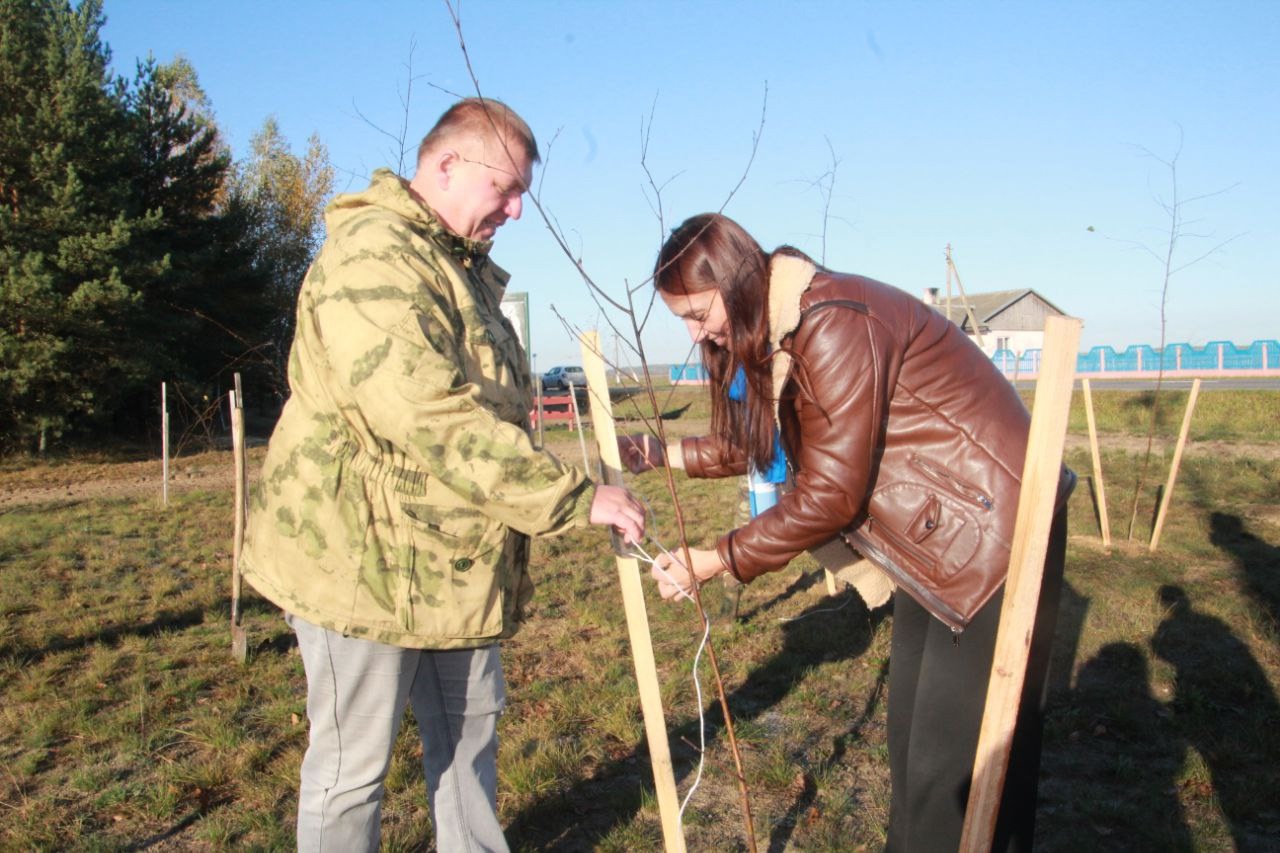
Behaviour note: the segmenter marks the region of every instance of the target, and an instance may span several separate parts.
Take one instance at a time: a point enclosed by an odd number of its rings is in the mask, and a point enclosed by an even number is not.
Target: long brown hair
[[[717,289],[725,308],[729,326],[727,348],[705,339],[700,343],[702,362],[708,374],[711,394],[711,433],[731,446],[743,446],[752,464],[761,471],[767,468],[774,452],[774,423],[768,333],[769,258],[757,243],[738,223],[720,214],[709,213],[693,216],[674,229],[660,250],[654,273],[655,287],[666,294],[685,295]],[[748,388],[745,403],[728,399],[728,391],[738,364],[743,367]]]

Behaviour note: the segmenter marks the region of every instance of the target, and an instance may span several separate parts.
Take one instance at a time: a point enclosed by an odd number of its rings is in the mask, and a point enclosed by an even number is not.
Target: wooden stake
[[[169,418],[167,406],[167,393],[166,382],[161,382],[161,422],[162,444],[162,506],[168,507],[169,465]]]
[[[1038,377],[1003,602],[960,848],[963,853],[990,853],[1025,675],[1059,482],[1081,324],[1078,319],[1065,317],[1046,318],[1043,362]]]
[[[247,468],[245,451],[242,392],[240,386],[240,373],[235,373],[235,389],[229,393],[230,404],[235,488],[231,609],[232,654],[234,659],[241,663],[247,662],[247,635],[241,623],[240,599],[241,595],[241,571],[240,566],[247,512]]]
[[[584,465],[584,471],[590,471],[590,464],[585,442],[584,426],[582,420],[581,413],[578,406],[576,396],[576,389],[573,382],[567,383],[574,423],[577,429],[580,447]]]
[[[670,853],[683,853],[686,849],[680,822],[680,812],[660,691],[638,562],[634,557],[617,556],[616,560],[654,777],[655,787],[662,824],[665,848]],[[580,337],[584,370],[587,376],[591,415],[601,460],[604,481],[611,485],[623,485],[621,465],[604,361],[596,331],[586,331]]]
[[[1082,385],[1090,442],[1094,482],[1098,508],[1100,531],[1104,548],[1110,549],[1111,545],[1108,514],[1100,457],[1100,451],[1092,402],[1090,382],[1089,378],[1082,378]]]
[[[945,250],[946,262],[946,318],[951,321],[952,280],[951,245],[948,243]]]
[[[1193,412],[1199,392],[1201,380],[1197,377],[1193,382],[1169,473],[1157,515],[1148,552],[1155,552],[1158,546],[1163,526],[1171,499],[1181,459],[1188,435]]]
[[[544,410],[542,397],[544,391],[541,378],[536,376],[534,378],[537,404],[536,408],[537,414],[538,446],[540,450],[545,447],[544,422]]]
[[[947,261],[949,269],[954,275],[957,288],[968,318],[971,324],[977,345],[981,349],[985,347],[979,324],[968,299],[959,275],[958,270],[955,266],[950,253],[950,247],[948,244],[947,255]]]

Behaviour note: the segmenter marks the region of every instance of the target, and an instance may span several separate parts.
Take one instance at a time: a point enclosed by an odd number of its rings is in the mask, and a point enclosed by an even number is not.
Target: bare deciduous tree
[[[1167,311],[1171,281],[1174,275],[1206,259],[1243,235],[1239,234],[1218,242],[1187,260],[1182,260],[1183,243],[1215,239],[1212,235],[1192,230],[1199,220],[1188,219],[1189,207],[1204,200],[1230,191],[1235,185],[1191,197],[1182,198],[1178,172],[1178,166],[1183,146],[1183,132],[1179,126],[1177,144],[1171,158],[1162,158],[1144,146],[1135,146],[1142,155],[1161,165],[1167,174],[1165,194],[1155,193],[1154,200],[1164,213],[1167,223],[1162,244],[1154,246],[1142,241],[1106,238],[1125,244],[1150,256],[1159,264],[1162,270],[1159,305],[1159,363],[1153,395],[1144,456],[1135,479],[1133,499],[1127,533],[1128,541],[1133,540],[1141,493],[1146,487],[1160,411],[1162,385],[1166,366]]]

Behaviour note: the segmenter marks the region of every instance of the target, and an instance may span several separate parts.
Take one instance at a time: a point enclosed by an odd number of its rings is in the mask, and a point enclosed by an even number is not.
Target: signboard
[[[527,359],[531,359],[531,354],[528,297],[527,292],[509,292],[504,295],[501,305],[501,311],[514,328],[517,336],[525,352]]]

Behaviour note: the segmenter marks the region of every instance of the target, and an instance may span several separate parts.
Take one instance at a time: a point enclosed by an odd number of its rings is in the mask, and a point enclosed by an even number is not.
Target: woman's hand
[[[658,585],[659,592],[664,600],[672,600],[683,594],[691,595],[690,573],[678,560],[665,553],[658,555],[651,573]],[[688,549],[693,567],[692,576],[700,586],[707,581],[727,571],[716,550]]]
[[[617,440],[622,463],[633,475],[664,466],[666,462],[666,455],[662,444],[646,433],[627,436],[619,436]]]
[[[591,504],[589,520],[594,524],[610,524],[627,542],[640,543],[644,536],[645,510],[642,504],[625,489],[618,486],[598,485]]]

